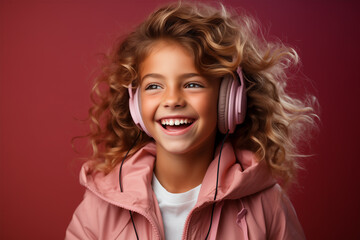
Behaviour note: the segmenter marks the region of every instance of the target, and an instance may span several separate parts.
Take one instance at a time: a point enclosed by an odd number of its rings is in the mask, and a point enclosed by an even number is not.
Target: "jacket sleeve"
[[[97,234],[96,234],[98,226],[95,219],[97,219],[96,214],[96,209],[98,208],[99,200],[92,193],[87,190],[85,193],[84,198],[73,214],[72,219],[66,231],[65,240],[84,239],[84,240],[91,239],[97,239]]]
[[[269,239],[282,239],[301,240],[306,239],[304,233],[293,206],[286,194],[282,191],[281,187],[277,185],[276,188],[278,188],[278,194],[276,202],[275,200],[274,210],[269,232]]]

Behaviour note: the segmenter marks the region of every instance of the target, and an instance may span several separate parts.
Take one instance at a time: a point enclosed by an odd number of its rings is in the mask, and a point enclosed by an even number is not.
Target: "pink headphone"
[[[237,67],[237,73],[241,83],[236,79],[232,78],[232,76],[228,75],[223,78],[221,82],[219,93],[218,108],[218,128],[220,132],[224,134],[228,131],[231,133],[235,132],[236,125],[240,124],[244,121],[246,110],[246,99],[245,86],[242,71],[240,67]],[[132,118],[136,125],[141,129],[149,136],[151,137],[151,135],[146,128],[142,119],[140,110],[141,108],[139,99],[140,97],[139,90],[139,86],[136,90],[134,95],[131,84],[128,88],[130,98],[129,99],[129,107]]]

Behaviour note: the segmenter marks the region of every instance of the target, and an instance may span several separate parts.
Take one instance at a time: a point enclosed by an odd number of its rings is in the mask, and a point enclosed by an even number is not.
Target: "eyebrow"
[[[142,77],[141,81],[142,81],[146,78],[150,77],[160,79],[165,79],[165,77],[163,75],[155,73],[149,73]],[[188,78],[200,76],[201,78],[201,75],[196,73],[186,73],[181,75],[180,74],[179,79],[186,79]]]

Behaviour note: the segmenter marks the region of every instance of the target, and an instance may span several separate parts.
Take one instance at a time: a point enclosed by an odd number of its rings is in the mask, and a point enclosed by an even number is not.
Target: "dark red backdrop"
[[[82,198],[83,188],[79,186],[77,175],[79,164],[73,164],[78,156],[72,150],[70,141],[73,136],[83,134],[86,128],[74,118],[85,118],[89,102],[89,94],[92,78],[91,72],[97,64],[97,53],[104,52],[118,32],[125,32],[140,21],[162,1],[144,1],[134,0],[123,3],[119,1],[81,0],[75,1],[57,0],[39,1],[0,0],[0,209],[0,239],[63,239],[65,230],[75,208]],[[291,195],[295,207],[308,239],[360,239],[359,198],[360,182],[356,177],[360,168],[359,158],[356,153],[359,142],[359,49],[360,40],[358,4],[350,1],[298,1],[274,0],[244,1],[228,0],[223,4],[237,8],[245,8],[260,20],[269,33],[296,47],[303,62],[302,72],[309,80],[296,85],[298,95],[308,89],[317,95],[321,106],[321,131],[312,144],[312,152],[317,155],[304,161],[307,170],[301,173],[300,186]]]

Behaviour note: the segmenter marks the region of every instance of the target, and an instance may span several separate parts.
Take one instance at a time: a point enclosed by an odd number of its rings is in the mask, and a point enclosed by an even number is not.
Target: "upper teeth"
[[[192,123],[192,120],[188,119],[162,119],[161,122],[162,125],[168,125],[172,126],[176,125],[185,124]]]

